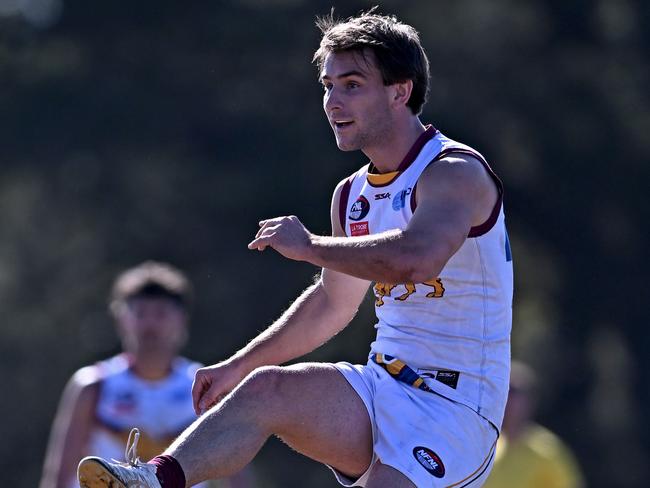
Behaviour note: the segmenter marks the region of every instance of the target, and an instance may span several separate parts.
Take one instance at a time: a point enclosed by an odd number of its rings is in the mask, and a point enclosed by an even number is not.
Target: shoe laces
[[[137,447],[140,437],[140,433],[138,428],[134,428],[130,431],[125,450],[125,460],[132,466],[136,466],[140,464],[140,460],[137,454]]]
[[[117,460],[113,458],[111,460],[115,463],[122,466],[126,466],[137,467],[142,465],[140,459],[137,455],[137,447],[140,437],[140,433],[138,428],[132,428],[129,434],[126,445],[125,452],[125,461]]]

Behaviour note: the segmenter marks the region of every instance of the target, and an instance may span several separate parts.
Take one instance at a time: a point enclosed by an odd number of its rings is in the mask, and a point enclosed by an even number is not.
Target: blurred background
[[[334,184],[366,162],[362,153],[339,153],[321,108],[321,89],[310,60],[320,38],[313,19],[333,7],[344,17],[376,4],[418,28],[432,64],[432,91],[422,119],[483,152],[505,182],[507,213],[516,271],[512,356],[528,361],[541,377],[538,419],[561,436],[574,451],[591,487],[646,487],[649,474],[650,436],[648,416],[650,366],[647,297],[650,274],[647,262],[650,160],[650,3],[639,0],[522,0],[390,1],[224,0],[211,2],[72,0],[0,0],[0,348],[0,372],[4,386],[0,409],[2,484],[19,488],[37,486],[52,418],[65,382],[76,369],[120,350],[106,306],[115,273],[148,258],[169,261],[188,272],[197,294],[187,355],[209,364],[227,356],[276,318],[318,270],[310,265],[286,261],[273,252],[257,253],[245,249],[261,218],[294,212],[316,233],[329,233],[329,201]],[[329,471],[271,440],[260,454],[257,469],[267,487],[337,487]],[[364,361],[373,332],[372,309],[369,299],[351,327],[309,359]]]

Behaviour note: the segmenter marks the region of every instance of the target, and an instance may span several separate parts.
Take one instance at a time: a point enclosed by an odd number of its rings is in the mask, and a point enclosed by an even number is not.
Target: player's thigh
[[[353,476],[361,475],[369,467],[372,457],[372,432],[370,420],[365,404],[339,371],[332,364],[302,363],[286,367],[263,368],[254,374],[261,374],[260,380],[270,385],[272,392],[267,394],[267,418],[269,430],[298,451],[309,457],[329,465],[346,474]]]
[[[396,488],[416,488],[416,485],[412,482],[403,474],[390,466],[385,465],[378,461],[373,466],[364,488],[383,488],[387,487]]]

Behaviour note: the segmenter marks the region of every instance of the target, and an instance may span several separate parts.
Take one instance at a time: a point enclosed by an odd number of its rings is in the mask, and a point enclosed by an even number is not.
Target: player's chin
[[[359,145],[352,141],[343,140],[337,137],[336,141],[338,148],[343,151],[356,151],[356,150],[360,149]]]

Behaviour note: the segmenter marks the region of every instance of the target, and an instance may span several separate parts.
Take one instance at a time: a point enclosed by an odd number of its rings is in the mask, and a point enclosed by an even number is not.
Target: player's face
[[[386,143],[386,136],[392,125],[392,115],[389,102],[390,98],[388,87],[384,85],[380,72],[376,65],[374,53],[370,49],[363,52],[349,51],[331,53],[327,55],[321,73],[321,80],[324,90],[323,106],[329,122],[334,132],[338,147],[343,151],[359,150],[370,151]]]
[[[186,336],[186,326],[187,315],[184,309],[172,300],[161,297],[140,297],[130,299],[120,311],[117,316],[123,339],[129,352],[137,354],[141,353],[175,355],[184,343]]]

